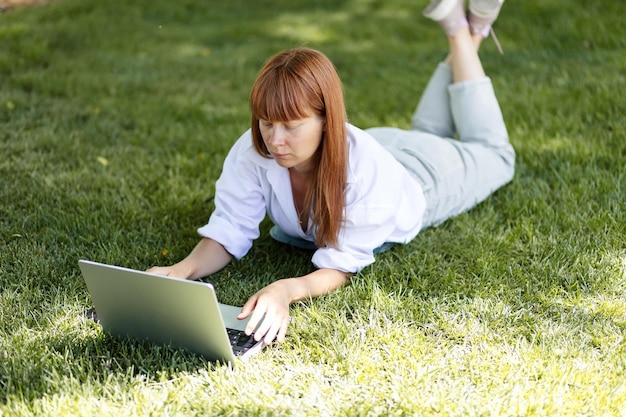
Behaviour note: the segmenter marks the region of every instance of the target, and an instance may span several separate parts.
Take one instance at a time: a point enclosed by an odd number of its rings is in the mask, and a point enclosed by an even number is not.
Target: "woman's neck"
[[[306,205],[311,176],[302,173],[296,169],[290,168],[289,170],[292,192],[294,203],[299,222],[303,230],[306,231],[308,226],[309,214],[309,209]]]

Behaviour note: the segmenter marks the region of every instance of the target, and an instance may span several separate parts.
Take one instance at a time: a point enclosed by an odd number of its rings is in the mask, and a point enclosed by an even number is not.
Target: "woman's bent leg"
[[[452,71],[450,65],[445,63],[440,63],[431,77],[412,117],[412,129],[434,134],[441,137],[447,137],[452,138],[455,134],[455,128],[451,111],[448,88],[452,81]]]
[[[496,148],[509,146],[508,134],[499,104],[489,78],[485,78],[453,84],[449,87],[451,102],[451,108],[460,141],[466,143],[470,142]]]
[[[423,227],[433,226],[472,208],[512,179],[514,173],[515,153],[509,142],[506,127],[490,80],[486,76],[477,52],[483,38],[481,34],[472,36],[468,27],[461,24],[453,33],[447,32],[451,53],[444,64],[440,64],[424,94],[413,117],[413,131],[372,131],[380,136],[379,140],[413,175],[423,186],[428,205]],[[444,68],[448,78],[439,78]],[[440,91],[446,83],[445,92]],[[452,139],[456,134],[460,140]]]
[[[458,149],[464,165],[463,180],[463,210],[470,208],[487,197],[493,192],[507,183],[513,178],[515,162],[515,152],[509,141],[507,130],[490,79],[484,78],[450,85],[451,105],[460,140],[454,142],[454,146]]]
[[[515,153],[509,142],[506,128],[490,79],[486,77],[476,51],[477,44],[466,29],[461,31],[458,39],[451,40],[451,67],[444,64],[439,66],[414,116],[418,129],[411,131],[382,129],[370,131],[414,176],[423,186],[428,205],[424,226],[436,225],[473,207],[512,179],[514,172]],[[445,85],[439,77],[443,71],[457,81],[444,87],[449,108],[445,110],[430,103],[442,103],[440,86]],[[449,125],[455,127],[459,140],[452,139],[455,132],[450,130],[442,135],[441,118],[430,112],[443,113],[454,121]]]

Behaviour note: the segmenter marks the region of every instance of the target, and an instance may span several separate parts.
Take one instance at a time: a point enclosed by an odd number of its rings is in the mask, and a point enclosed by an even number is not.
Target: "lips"
[[[282,154],[271,152],[272,156],[276,159],[284,159],[288,157],[288,154]]]

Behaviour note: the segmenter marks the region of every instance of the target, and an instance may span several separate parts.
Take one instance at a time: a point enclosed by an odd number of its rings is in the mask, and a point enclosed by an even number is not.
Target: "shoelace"
[[[503,55],[503,50],[499,41],[493,28],[491,26],[490,30],[490,34],[493,39],[500,54]]]

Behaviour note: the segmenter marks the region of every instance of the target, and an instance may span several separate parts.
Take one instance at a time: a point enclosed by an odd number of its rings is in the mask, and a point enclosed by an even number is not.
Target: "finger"
[[[280,330],[284,321],[283,319],[276,318],[271,324],[271,325],[264,338],[264,342],[267,346],[273,342]]]
[[[267,311],[263,313],[260,309],[256,309],[254,313],[253,312],[253,317],[257,316],[256,318],[257,322],[261,321],[257,328],[254,332],[255,336],[255,340],[259,341],[264,338],[270,329],[272,324],[275,319],[275,314]]]
[[[257,301],[257,299],[256,295],[254,295],[244,304],[241,311],[237,317],[237,319],[242,320],[248,317],[252,311],[253,311]]]
[[[289,324],[291,320],[291,317],[287,317],[286,319],[282,321],[276,340],[279,342],[283,342],[285,340],[286,334]]]
[[[247,324],[245,329],[245,333],[249,335],[255,332],[255,339],[257,342],[268,329],[264,326],[265,319],[264,319],[267,315],[262,306],[257,305],[252,314]]]
[[[153,267],[146,271],[149,273],[155,274],[156,275],[169,277],[174,278],[184,279],[184,276],[180,274],[180,271],[178,271],[169,265],[168,267]]]
[[[250,313],[253,310],[246,310],[242,309],[240,313],[238,314],[236,318],[239,320],[243,320],[248,317]]]

